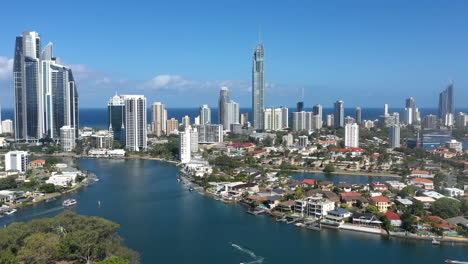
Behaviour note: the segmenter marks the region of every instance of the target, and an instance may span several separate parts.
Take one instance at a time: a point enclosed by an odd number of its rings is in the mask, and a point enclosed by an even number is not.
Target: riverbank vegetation
[[[7,227],[0,230],[0,263],[7,264],[30,263],[35,263],[39,264],[46,263],[111,263],[115,264],[134,263],[139,263],[139,257],[138,253],[124,246],[121,238],[117,233],[119,225],[103,218],[78,215],[69,211],[61,214],[53,218],[45,218],[33,220],[27,223],[17,222],[11,224]]]

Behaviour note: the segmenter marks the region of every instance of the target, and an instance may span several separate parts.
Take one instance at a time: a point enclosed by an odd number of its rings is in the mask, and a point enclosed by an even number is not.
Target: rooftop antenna
[[[258,43],[261,44],[262,43],[261,34],[261,25],[259,25],[258,32]]]

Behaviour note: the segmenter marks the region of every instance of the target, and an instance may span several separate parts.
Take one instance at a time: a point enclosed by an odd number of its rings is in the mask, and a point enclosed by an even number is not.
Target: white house
[[[444,189],[447,195],[451,197],[456,197],[465,195],[464,194],[464,190],[463,190],[456,188],[446,188]]]
[[[65,187],[72,186],[76,185],[76,177],[82,172],[76,171],[78,172],[60,172],[62,173],[53,172],[51,177],[45,182],[47,183],[51,183],[57,186]]]

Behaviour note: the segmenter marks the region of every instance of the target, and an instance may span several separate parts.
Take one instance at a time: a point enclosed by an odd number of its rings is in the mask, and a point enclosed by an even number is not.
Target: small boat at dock
[[[318,223],[313,223],[306,225],[306,228],[312,230],[317,231],[321,231],[321,226],[320,222],[316,222]]]
[[[12,210],[5,211],[6,216],[7,215],[11,215],[17,212],[17,209],[10,209]]]

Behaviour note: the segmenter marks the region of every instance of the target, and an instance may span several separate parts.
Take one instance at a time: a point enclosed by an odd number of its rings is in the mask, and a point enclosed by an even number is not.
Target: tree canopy
[[[453,217],[458,216],[461,214],[461,206],[462,206],[460,201],[450,198],[440,198],[433,203],[431,207],[432,213],[445,219]]]
[[[0,230],[0,263],[15,264],[23,262],[26,263],[35,263],[39,264],[54,263],[58,261],[66,261],[76,263],[95,263],[109,259],[108,263],[122,264],[129,263],[138,263],[138,253],[123,246],[122,239],[118,236],[117,232],[119,225],[104,218],[83,216],[67,211],[53,218],[46,218],[33,220],[27,223],[17,222],[11,224],[7,227]]]

